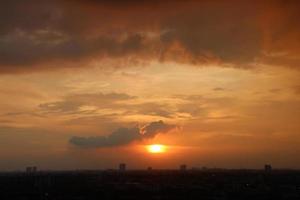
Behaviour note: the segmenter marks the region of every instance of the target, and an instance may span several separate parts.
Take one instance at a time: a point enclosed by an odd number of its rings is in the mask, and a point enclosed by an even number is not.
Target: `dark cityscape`
[[[270,169],[270,165],[266,165],[264,170],[230,169],[210,169],[206,168],[196,169],[188,169],[182,166],[177,170],[157,170],[150,168],[146,170],[127,170],[126,166],[123,162],[118,169],[100,170],[54,171],[36,171],[31,169],[24,172],[12,172],[0,173],[0,199],[19,200],[61,200],[65,199],[72,200],[113,199],[118,199],[122,200],[131,199],[205,199],[209,200],[244,199],[270,200],[272,199],[295,200],[300,198],[300,171],[296,170],[277,170]]]

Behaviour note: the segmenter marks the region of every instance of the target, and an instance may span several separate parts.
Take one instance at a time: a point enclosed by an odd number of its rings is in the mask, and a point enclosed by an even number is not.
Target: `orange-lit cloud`
[[[9,1],[1,1],[0,56],[0,72],[5,72],[37,70],[79,66],[78,61],[88,62],[93,60],[112,59],[118,59],[121,64],[125,60],[131,60],[131,64],[155,60],[163,62],[174,61],[199,65],[217,63],[224,66],[249,67],[257,63],[268,63],[274,65],[284,65],[297,68],[299,64],[299,47],[298,43],[300,31],[297,25],[300,6],[298,1],[221,1],[118,1],[107,2],[103,1],[39,1],[31,0],[31,2]]]

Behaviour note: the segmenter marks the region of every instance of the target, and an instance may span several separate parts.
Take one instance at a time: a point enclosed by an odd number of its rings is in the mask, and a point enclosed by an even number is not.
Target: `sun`
[[[160,153],[164,153],[166,150],[166,146],[159,144],[151,144],[153,145],[148,145],[147,148],[148,152],[151,153],[155,154]]]

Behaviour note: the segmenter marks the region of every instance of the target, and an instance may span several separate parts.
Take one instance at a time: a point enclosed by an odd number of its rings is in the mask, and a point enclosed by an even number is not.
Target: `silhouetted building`
[[[33,173],[37,172],[37,167],[35,166],[30,166],[26,167],[26,172],[29,173]]]
[[[264,167],[265,171],[268,172],[272,171],[272,166],[270,164],[266,164]]]
[[[26,172],[29,173],[31,172],[31,167],[26,167]]]
[[[120,163],[119,168],[120,171],[125,171],[126,169],[126,164],[124,163]]]
[[[185,164],[181,164],[183,165],[180,165],[180,170],[182,171],[186,171],[187,167]]]
[[[33,166],[32,169],[33,172],[37,172],[37,167],[35,166]]]

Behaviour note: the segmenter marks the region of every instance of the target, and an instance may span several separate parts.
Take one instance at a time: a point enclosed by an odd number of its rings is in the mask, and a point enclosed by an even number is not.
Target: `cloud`
[[[48,113],[73,113],[79,111],[79,108],[84,105],[83,103],[74,101],[70,102],[71,101],[60,101],[58,102],[48,103],[44,103],[39,105],[40,109],[47,112]]]
[[[141,128],[141,131],[143,138],[152,138],[156,136],[156,135],[160,133],[165,133],[177,127],[174,125],[169,125],[164,123],[164,122],[160,120],[161,121],[152,122],[149,124]]]
[[[220,87],[216,87],[212,89],[215,91],[224,91],[226,89],[224,88]]]
[[[60,101],[48,102],[39,105],[39,112],[35,114],[42,116],[46,116],[50,115],[63,116],[68,115],[73,118],[68,123],[80,124],[76,118],[78,118],[86,123],[90,123],[91,119],[96,125],[99,117],[103,120],[105,119],[109,121],[119,121],[120,118],[134,119],[138,118],[143,119],[147,118],[150,119],[172,120],[180,118],[193,118],[204,117],[208,115],[208,111],[212,109],[224,110],[226,108],[233,106],[237,99],[233,98],[222,97],[210,98],[199,95],[173,95],[169,100],[163,99],[161,100],[145,98],[141,96],[134,96],[124,93],[90,93],[86,94],[82,93],[83,94],[74,94],[63,97]],[[216,91],[221,91],[221,88],[217,88]]]
[[[75,94],[67,96],[60,101],[45,103],[39,105],[39,107],[43,112],[48,113],[68,114],[77,113],[81,113],[83,112],[79,109],[85,106],[92,106],[99,109],[102,108],[119,107],[118,104],[119,103],[123,101],[130,100],[136,98],[136,97],[123,93],[117,93],[111,92],[113,93],[97,93],[79,94]]]
[[[178,0],[170,1],[137,1],[133,0],[121,1],[80,0],[74,1],[57,0],[51,1],[39,0],[19,1],[0,1],[0,73],[27,72],[27,71],[67,67],[86,67],[89,61],[108,59],[119,62],[118,67],[123,62],[131,62],[156,60],[162,62],[174,62],[187,63],[195,65],[214,64],[244,68],[256,63],[264,63],[283,66],[298,67],[300,63],[299,58],[300,49],[298,43],[300,32],[298,23],[300,3],[296,1],[246,1],[227,0],[211,1]],[[81,66],[80,63],[86,63]]]
[[[155,121],[157,122],[152,122],[149,124],[141,128],[136,127],[132,128],[120,128],[113,132],[109,135],[108,136],[86,137],[79,137],[75,136],[70,139],[69,142],[74,145],[81,147],[94,147],[92,148],[101,147],[108,147],[125,145],[133,142],[145,140],[144,139],[154,138],[157,135],[162,133],[166,133],[176,128],[176,126],[174,125],[165,124],[163,121]]]
[[[128,105],[124,105],[124,108],[128,108],[127,109],[126,115],[131,115],[137,114],[142,115],[157,116],[161,117],[170,118],[174,117],[174,111],[169,104],[165,103],[149,102],[145,102],[143,103],[139,103]]]
[[[90,137],[73,137],[70,139],[70,143],[81,147],[106,147],[123,145],[128,144],[131,142],[141,140],[142,138],[141,133],[140,135],[139,130],[136,126],[136,128],[130,128],[132,129],[125,128],[121,128],[115,131],[109,135],[108,136]]]
[[[173,118],[175,113],[174,109],[172,109],[170,104],[164,103],[158,103],[153,101],[145,100],[140,97],[134,96],[124,93],[116,93],[84,93],[78,94],[68,95],[64,97],[59,101],[50,102],[44,103],[39,105],[39,110],[44,114],[97,114],[96,112],[102,109],[106,109],[106,116],[109,112],[110,115],[115,114],[119,114],[128,116],[131,115],[144,115],[167,118]],[[105,115],[102,111],[101,113]]]

